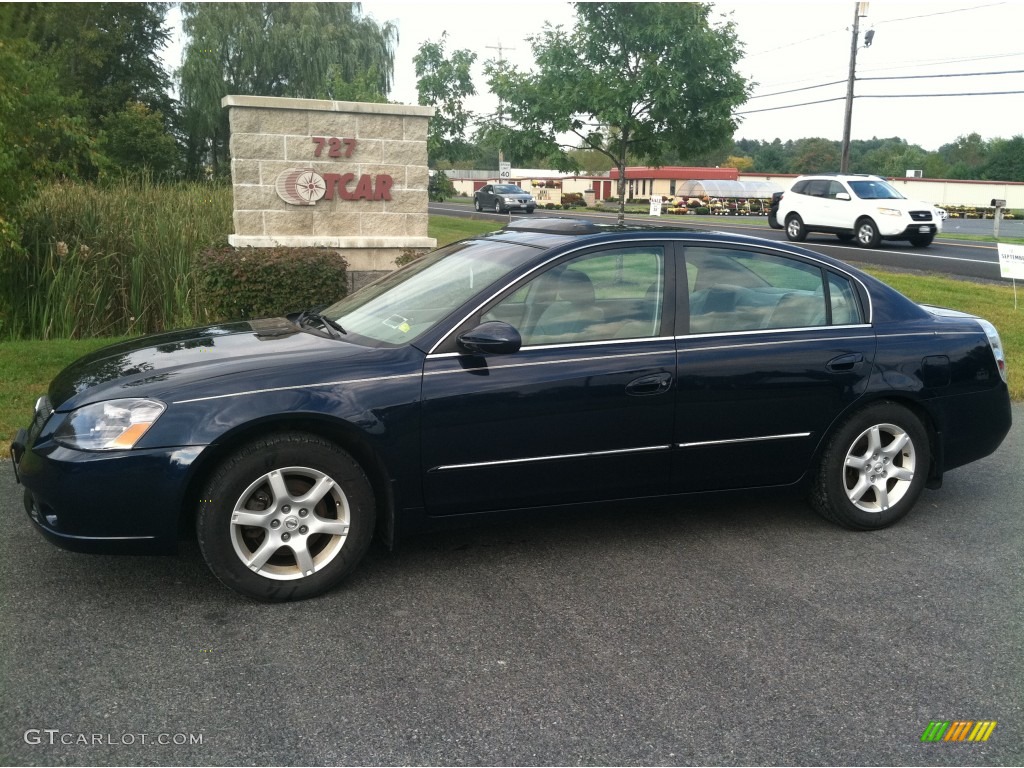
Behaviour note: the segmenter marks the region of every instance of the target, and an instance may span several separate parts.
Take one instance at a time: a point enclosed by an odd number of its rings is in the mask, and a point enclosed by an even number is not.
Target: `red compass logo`
[[[324,178],[317,171],[310,169],[289,169],[281,173],[276,179],[276,192],[287,204],[312,206],[326,194],[327,186]]]

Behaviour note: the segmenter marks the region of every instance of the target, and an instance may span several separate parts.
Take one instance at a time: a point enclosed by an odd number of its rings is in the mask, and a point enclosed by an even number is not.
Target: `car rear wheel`
[[[344,450],[319,436],[291,431],[252,442],[227,458],[212,475],[201,494],[196,523],[199,546],[209,567],[226,586],[257,600],[272,602],[310,598],[333,588],[356,567],[371,542],[375,519],[374,495],[369,481],[357,462]]]
[[[918,417],[904,407],[891,402],[880,402],[867,407],[843,423],[829,441],[824,453],[811,495],[811,503],[823,517],[851,529],[868,530],[883,528],[896,522],[908,513],[922,492],[930,467],[930,447],[927,432]]]
[[[474,205],[475,209],[478,213],[482,211],[482,207],[479,198],[474,198]]]
[[[807,232],[802,220],[798,214],[791,214],[786,220],[786,233],[788,240],[796,242],[800,242],[806,240]]]
[[[934,235],[929,233],[930,234],[921,234],[909,237],[913,247],[926,247],[930,245],[934,239]]]
[[[869,218],[866,217],[859,220],[855,227],[855,236],[857,241],[860,246],[871,248],[877,248],[881,242],[881,237],[875,222]]]

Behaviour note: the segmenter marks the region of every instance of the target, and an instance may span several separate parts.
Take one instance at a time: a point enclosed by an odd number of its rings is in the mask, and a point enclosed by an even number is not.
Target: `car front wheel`
[[[494,209],[495,213],[505,213],[506,209],[500,200],[495,202]]]
[[[857,222],[855,229],[855,236],[857,241],[860,246],[871,248],[877,248],[881,242],[881,238],[877,226],[874,221],[869,218],[863,218]]]
[[[201,494],[196,521],[199,546],[210,569],[227,586],[254,599],[271,602],[309,598],[331,589],[354,569],[371,543],[375,518],[374,496],[369,480],[352,456],[334,444],[316,435],[294,432],[273,435],[249,444],[232,454],[215,470]]]
[[[786,220],[786,233],[788,240],[796,242],[800,242],[806,240],[807,232],[803,222],[799,215],[795,214],[791,214]]]
[[[812,506],[824,517],[848,528],[859,530],[879,529],[895,523],[910,511],[923,489],[930,467],[930,446],[927,433],[919,418],[904,407],[892,402],[880,402],[867,407],[843,423],[829,441],[824,453],[811,495]]]

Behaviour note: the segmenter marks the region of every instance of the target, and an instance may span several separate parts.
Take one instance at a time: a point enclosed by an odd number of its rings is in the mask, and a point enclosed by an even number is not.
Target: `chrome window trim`
[[[491,366],[489,370],[496,371],[517,368],[537,366],[576,363],[645,357],[658,352],[645,351],[643,352],[625,353],[617,355],[607,355],[547,360],[538,360],[525,362]],[[430,376],[445,375],[457,373],[472,373],[471,370],[460,369],[424,372],[423,376]],[[666,354],[675,350],[663,350]]]
[[[715,346],[705,346],[683,349],[677,347],[677,353],[693,353],[726,349],[731,349],[796,344],[806,344],[824,341],[837,341],[873,339],[873,336],[839,336],[835,337],[828,336],[819,338],[786,339],[760,342],[752,342]],[[712,338],[726,334],[708,334],[700,336],[686,336],[676,337],[676,340],[698,338]],[[749,332],[737,332],[741,333],[751,333]]]
[[[743,438],[728,439],[705,441],[700,441],[675,444],[679,448],[686,448],[752,442],[757,442],[786,439],[805,438],[810,436],[812,432],[804,432],[802,433],[794,433]]]
[[[569,349],[600,346],[608,346],[620,344],[628,344],[673,341],[675,337],[670,336],[640,337],[583,342],[575,342],[559,344],[522,346],[519,351],[526,352],[540,350],[548,350]],[[458,352],[451,352],[447,353],[429,354],[426,358],[433,360],[456,357],[470,356],[474,353]],[[612,355],[606,359],[612,359],[617,356]]]
[[[683,334],[674,337],[676,341],[691,339],[698,339],[728,336],[745,336],[772,333],[804,333],[808,331],[839,330],[860,329],[858,328],[871,329],[870,324],[849,324],[847,325],[826,325],[771,329],[757,329],[713,332],[709,333]],[[767,343],[791,343],[790,341],[766,342]],[[841,339],[848,338],[862,338],[860,337],[837,337]],[[807,339],[811,341],[820,339]],[[831,338],[824,336],[820,338]]]
[[[668,450],[673,446],[669,444],[634,448],[552,455],[501,460],[445,465],[441,465],[431,468],[428,472],[497,466],[531,463],[545,461],[617,455]]]

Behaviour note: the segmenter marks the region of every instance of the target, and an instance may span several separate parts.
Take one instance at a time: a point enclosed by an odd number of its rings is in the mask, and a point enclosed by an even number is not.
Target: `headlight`
[[[137,398],[128,398],[91,404],[73,411],[55,433],[54,440],[63,445],[84,450],[120,450],[133,448],[167,407],[159,401]]]
[[[877,212],[883,215],[896,216],[903,216],[903,212],[901,210],[893,208],[886,208],[878,207]]]

